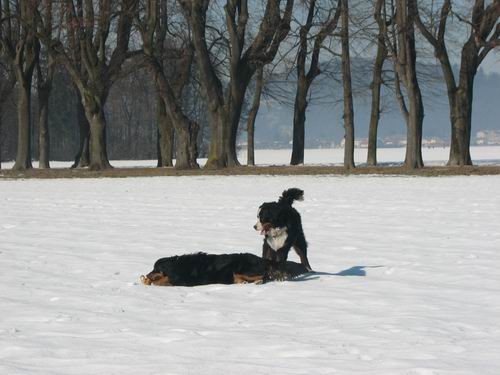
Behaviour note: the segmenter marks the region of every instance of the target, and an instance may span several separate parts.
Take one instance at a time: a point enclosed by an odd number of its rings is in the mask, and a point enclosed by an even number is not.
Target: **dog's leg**
[[[262,275],[248,276],[248,275],[233,273],[234,284],[249,283],[262,283],[263,281],[264,276]]]
[[[276,251],[272,249],[269,245],[266,240],[264,240],[263,247],[262,258],[268,260],[275,261],[277,256]]]
[[[295,251],[299,257],[302,265],[308,269],[310,271],[312,271],[312,268],[309,263],[307,256],[307,243],[304,237],[300,236],[297,240],[293,246],[293,247]]]
[[[266,261],[265,266],[265,273],[263,278],[263,282],[274,281],[284,281],[288,279],[288,274],[286,270],[286,263],[280,263],[273,261]]]
[[[276,261],[281,264],[284,264],[287,260],[288,254],[294,243],[294,239],[289,236],[282,247],[276,251]]]

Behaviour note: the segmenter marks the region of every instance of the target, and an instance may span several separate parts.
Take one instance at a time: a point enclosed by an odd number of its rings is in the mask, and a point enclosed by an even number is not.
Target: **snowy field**
[[[500,373],[500,194],[500,176],[448,177],[432,178],[352,176],[348,177],[286,177],[244,176],[236,177],[177,177],[63,180],[0,180],[0,375],[179,374],[335,374],[420,375],[467,374],[496,375]],[[149,287],[139,284],[139,276],[150,271],[156,258],[202,250],[212,253],[248,251],[260,255],[261,238],[252,228],[260,202],[276,199],[283,189],[294,186],[305,189],[305,200],[295,205],[302,214],[312,267],[324,273],[296,280],[258,285],[212,285],[192,288],[174,287]]]
[[[306,149],[304,159],[305,165],[343,165],[344,149],[338,148],[332,148],[330,149]],[[277,150],[255,150],[255,159],[256,165],[287,165],[290,163],[291,153],[291,149],[281,149]],[[471,157],[475,165],[500,165],[500,146],[473,146],[471,149]],[[423,159],[426,166],[444,166],[448,160],[449,156],[449,147],[438,147],[434,148],[422,148]],[[378,163],[385,165],[399,165],[403,163],[405,156],[405,148],[380,148],[377,153]],[[112,165],[116,167],[156,167],[156,160],[137,160],[133,161],[113,160]],[[366,163],[367,155],[367,148],[356,148],[354,157],[357,165],[362,165]],[[51,162],[51,167],[60,168],[69,168],[73,162]],[[241,149],[238,156],[240,163],[246,164],[247,160],[246,153],[246,149]],[[4,162],[1,167],[8,169],[13,166],[14,162]],[[204,165],[207,159],[199,159],[199,164]],[[34,162],[33,166],[37,167],[38,163]]]

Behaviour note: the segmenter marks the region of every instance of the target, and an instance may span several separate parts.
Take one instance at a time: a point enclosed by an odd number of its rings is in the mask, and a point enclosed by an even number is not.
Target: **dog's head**
[[[143,284],[148,285],[166,286],[170,286],[172,285],[170,282],[169,277],[160,272],[151,271],[148,275],[144,276],[142,274],[140,278]]]
[[[261,205],[257,213],[257,222],[254,226],[254,229],[258,231],[263,235],[278,235],[282,232],[272,230],[274,229],[285,228],[287,221],[287,219],[296,212],[292,205],[294,201],[303,200],[304,193],[303,190],[296,188],[292,188],[285,190],[279,198],[277,202],[266,202]]]
[[[280,222],[280,218],[281,204],[274,202],[268,202],[261,205],[257,213],[257,222],[254,226],[254,229],[260,232],[260,234],[265,235],[269,233],[273,228],[281,227],[282,223]]]

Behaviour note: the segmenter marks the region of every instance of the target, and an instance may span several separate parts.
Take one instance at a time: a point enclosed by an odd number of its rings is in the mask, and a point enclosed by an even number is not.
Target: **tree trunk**
[[[478,61],[477,50],[474,39],[470,38],[468,42],[463,46],[462,52],[458,86],[456,90],[452,110],[452,129],[450,151],[450,155],[448,165],[453,166],[459,166],[472,165],[472,161],[470,155],[470,144],[472,125],[472,113],[473,93],[474,79],[477,72]]]
[[[90,126],[85,113],[85,110],[82,103],[80,94],[77,90],[77,104],[76,102],[77,109],[77,119],[79,130],[79,149],[77,154],[76,154],[74,163],[70,168],[84,168],[89,166],[90,162],[89,150],[90,136]]]
[[[230,137],[227,146],[228,147],[227,154],[227,166],[239,166],[240,164],[237,157],[237,148],[236,150],[238,130],[241,117],[241,114],[245,96],[252,77],[257,69],[253,68],[250,68],[246,65],[244,65],[234,69],[239,71],[232,76],[231,92],[230,99],[227,103],[229,107],[228,116],[228,121],[230,128]]]
[[[50,140],[48,118],[50,89],[38,87],[38,117],[39,139],[39,169],[45,169],[50,168]]]
[[[245,95],[248,84],[243,87],[240,86],[237,93],[229,103],[229,107],[227,123],[229,127],[229,137],[228,142],[224,144],[226,149],[223,156],[227,161],[226,166],[230,167],[239,166],[240,164],[237,157],[237,137],[240,119]],[[223,124],[220,126],[227,126]]]
[[[200,128],[198,123],[194,121],[190,123],[190,129],[189,133],[190,139],[188,147],[189,153],[189,160],[190,168],[199,168],[199,165],[197,160],[198,158],[198,136]]]
[[[2,111],[3,104],[4,103],[0,102],[0,171],[2,168],[2,146],[3,138],[2,125],[3,121],[2,120],[2,116],[3,112]]]
[[[409,113],[409,121],[407,135],[407,142],[405,160],[405,166],[410,169],[421,168],[424,166],[423,162],[421,148],[422,150],[422,136],[423,114],[424,112],[420,90],[416,81],[416,74],[413,75],[412,82],[407,89],[408,91]]]
[[[381,67],[379,71],[377,65],[374,68],[374,78],[372,84],[372,98],[370,119],[368,137],[367,164],[369,166],[377,166],[377,150],[378,128],[380,116],[380,103],[381,81]]]
[[[3,128],[2,130],[3,122],[3,114],[4,102],[3,97],[0,96],[0,171],[2,168],[2,160],[3,156],[2,151],[2,145],[4,140],[3,137]]]
[[[2,128],[3,122],[4,106],[5,102],[11,93],[13,88],[15,84],[15,80],[9,71],[3,82],[0,82],[0,168],[1,170],[2,156],[2,145],[4,140],[3,137],[3,132]]]
[[[225,104],[226,111],[221,112],[226,115],[220,121],[217,125],[219,137],[218,140],[220,143],[218,157],[218,166],[230,167],[239,166],[240,164],[238,160],[236,147],[239,124],[245,95],[254,71],[246,71],[244,72],[240,72],[231,77],[232,82],[230,84],[231,88]],[[219,115],[219,111],[214,115]]]
[[[89,155],[89,162],[90,160],[89,168],[92,170],[102,170],[112,168],[107,155],[106,134],[106,121],[104,111],[104,100],[95,96],[87,94],[84,103],[85,113],[90,126]]]
[[[341,0],[341,11],[342,33],[341,39],[342,55],[341,59],[342,63],[343,92],[344,104],[344,112],[343,116],[344,120],[345,135],[344,158],[344,167],[347,169],[351,169],[355,167],[354,160],[354,115],[352,91],[351,69],[350,62],[349,39],[349,31],[348,27],[349,19],[349,7],[348,0]]]
[[[32,169],[31,152],[31,132],[32,128],[31,123],[31,77],[21,77],[22,73],[18,73],[18,97],[17,102],[18,124],[18,141],[16,159],[13,169],[16,170]]]
[[[472,162],[470,154],[470,147],[471,129],[472,101],[473,97],[472,88],[467,88],[459,87],[456,93],[455,99],[455,105],[452,110],[453,114],[450,154],[449,158],[448,165],[453,166],[459,166],[472,165]]]
[[[436,54],[441,63],[444,79],[446,83],[450,114],[451,135],[449,159],[447,165],[455,166],[472,165],[469,148],[470,140],[470,129],[472,106],[472,91],[465,87],[463,83],[473,81],[474,77],[470,78],[465,75],[461,77],[460,87],[456,86],[455,78],[444,43],[436,48]],[[469,128],[469,138],[465,139],[466,136],[465,129]]]
[[[397,36],[398,44],[397,62],[395,64],[396,74],[402,81],[405,87],[408,99],[407,131],[407,141],[405,159],[404,163],[405,167],[412,169],[423,167],[423,163],[421,150],[422,138],[422,131],[424,111],[420,88],[418,82],[416,68],[415,31],[414,29],[417,12],[416,3],[411,0],[397,0],[396,22],[398,27],[399,32]],[[403,113],[407,110],[403,100],[399,103],[403,109]]]
[[[221,116],[209,110],[210,118],[210,140],[207,161],[204,168],[209,169],[215,169],[224,167],[224,163],[218,159],[220,145],[222,140],[218,138],[222,138],[219,132],[218,120],[216,119]]]
[[[373,80],[371,86],[372,94],[371,111],[369,127],[367,161],[367,165],[372,166],[377,166],[377,148],[378,128],[380,117],[381,87],[383,82],[382,79],[383,66],[387,56],[387,48],[385,42],[384,30],[385,26],[384,24],[385,20],[382,16],[382,7],[385,6],[384,0],[378,0],[375,9],[375,14],[374,16],[378,24],[379,30],[377,38],[377,52],[373,70]]]
[[[158,162],[157,167],[172,167],[173,165],[174,134],[174,128],[172,122],[167,113],[164,101],[158,93],[157,98],[157,111],[158,133]]]
[[[190,138],[189,131],[184,128],[177,132],[176,149],[176,166],[175,164],[176,169],[190,169],[189,154],[189,146]]]
[[[198,125],[189,119],[183,112],[177,98],[181,96],[180,91],[177,96],[170,85],[160,64],[155,58],[149,57],[147,61],[154,74],[158,98],[159,118],[160,147],[165,149],[161,152],[163,157],[167,162],[170,155],[170,163],[172,162],[173,130],[175,130],[176,136],[176,142],[175,147],[176,159],[175,168],[179,169],[198,168],[197,160],[197,133]],[[164,121],[160,121],[162,116]],[[195,142],[194,146],[190,142]]]
[[[399,74],[397,70],[397,63],[395,63],[394,66],[394,84],[396,100],[397,100],[400,111],[403,117],[406,128],[408,128],[409,124],[409,115],[408,110],[405,99],[401,87],[401,80]]]
[[[306,77],[304,76],[298,76],[297,89],[294,106],[293,132],[292,155],[290,165],[297,165],[304,163],[305,133],[305,127],[307,103],[307,96],[309,88]]]
[[[294,107],[293,129],[291,165],[304,164],[305,135],[305,127],[307,104],[308,106],[307,97],[310,85],[316,73],[312,72],[317,69],[317,59],[311,58],[309,74],[306,74],[306,62],[308,54],[308,36],[312,26],[315,9],[316,1],[312,0],[309,4],[308,14],[305,24],[301,26],[299,33],[299,45],[297,55],[296,67],[297,71],[297,86]],[[314,49],[319,45],[315,40]],[[307,76],[311,76],[310,82]]]
[[[261,95],[263,87],[263,68],[262,66],[257,69],[255,90],[253,102],[249,114],[247,122],[247,165],[251,166],[255,166],[255,146],[254,141],[255,127],[255,123],[258,112],[260,105]]]
[[[184,6],[189,16],[188,20],[192,30],[192,40],[196,52],[195,56],[196,58],[204,93],[211,122],[211,135],[208,158],[204,168],[210,169],[223,168],[228,165],[227,158],[230,126],[227,122],[226,109],[224,105],[224,97],[222,84],[217,75],[210,59],[210,54],[206,42],[205,34],[206,24],[206,7],[197,1],[189,4],[186,2]]]
[[[231,136],[231,127],[228,125],[226,111],[224,107],[220,107],[215,110],[210,111],[212,124],[211,125],[211,135],[208,158],[204,168],[211,169],[217,169],[236,165],[236,160],[229,161],[229,152],[230,148],[229,144]]]
[[[418,82],[416,68],[416,56],[415,39],[414,24],[415,10],[414,6],[410,6],[408,10],[407,25],[407,29],[404,34],[406,49],[401,52],[406,54],[407,58],[406,75],[405,79],[409,105],[409,119],[407,135],[407,142],[405,162],[405,166],[411,169],[424,167],[422,156],[422,132],[424,115],[424,111],[420,88]]]
[[[197,161],[197,150],[196,141],[198,133],[198,126],[195,122],[191,122],[189,127],[183,127],[178,129],[176,133],[177,134],[176,141],[176,158],[175,169],[190,169],[199,168]]]

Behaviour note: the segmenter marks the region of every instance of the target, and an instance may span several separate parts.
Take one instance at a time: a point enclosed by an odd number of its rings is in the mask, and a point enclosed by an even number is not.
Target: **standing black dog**
[[[304,234],[301,222],[301,217],[297,210],[292,207],[292,203],[296,200],[303,200],[304,191],[296,188],[291,188],[284,191],[277,202],[267,202],[262,204],[259,208],[257,216],[258,220],[254,228],[265,236],[263,244],[262,258],[284,263],[287,259],[289,251],[293,247],[299,257],[302,264],[310,271],[312,270],[307,257],[307,243]]]

